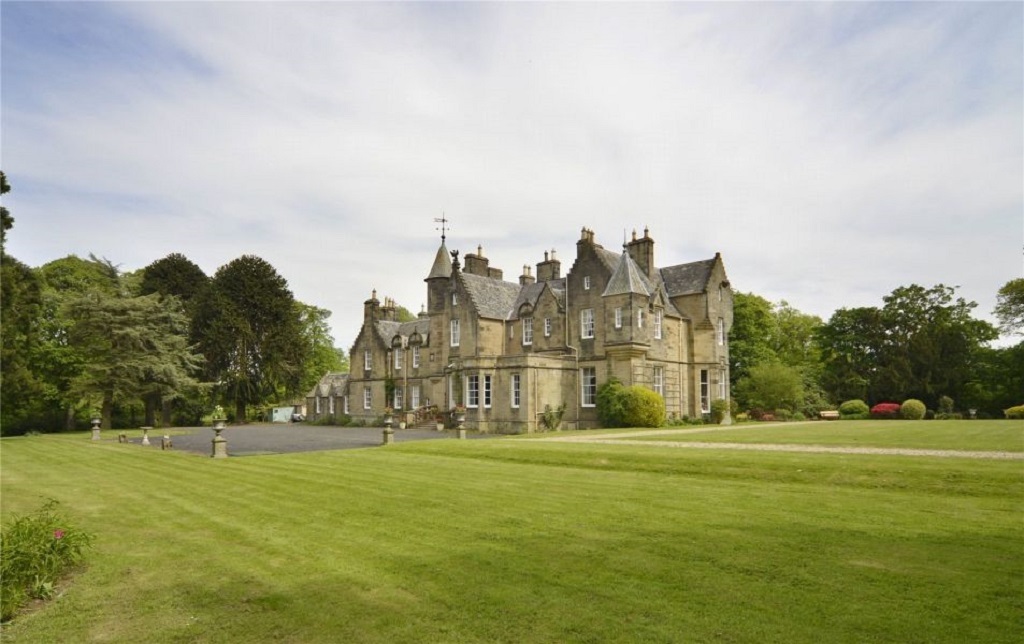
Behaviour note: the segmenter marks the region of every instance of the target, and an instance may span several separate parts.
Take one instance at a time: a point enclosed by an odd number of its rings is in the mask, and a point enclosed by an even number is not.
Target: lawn
[[[1020,461],[678,450],[648,447],[545,443],[532,440],[432,441],[371,449],[215,460],[179,452],[161,452],[75,434],[0,440],[2,519],[37,508],[43,498],[54,497],[98,538],[87,567],[57,600],[3,628],[4,642],[564,642],[575,641],[858,642],[1011,642],[1020,631],[1024,589],[1024,485]]]
[[[721,426],[705,426],[709,431],[641,437],[635,438],[643,440],[793,444],[810,444],[814,445],[985,451],[1003,451],[1024,452],[1024,422],[1009,420],[942,421],[868,420],[864,421],[843,421],[788,423],[754,423],[731,426],[721,431]]]

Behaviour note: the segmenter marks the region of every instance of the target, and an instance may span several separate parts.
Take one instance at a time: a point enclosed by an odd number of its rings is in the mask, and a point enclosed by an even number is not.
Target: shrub
[[[803,421],[807,419],[803,412],[798,411],[793,413],[790,419],[794,421]]]
[[[727,416],[730,409],[729,401],[722,399],[718,399],[711,402],[711,422],[714,424],[721,424]]]
[[[954,402],[952,398],[948,396],[944,395],[939,398],[938,405],[938,414],[952,414],[954,409]]]
[[[901,406],[897,403],[879,403],[870,409],[870,417],[877,419],[894,419],[899,417]]]
[[[661,427],[665,421],[665,403],[661,395],[645,387],[634,385],[624,389],[622,396],[623,417],[622,422],[624,427]]]
[[[618,379],[612,378],[599,387],[596,398],[596,409],[599,420],[602,426],[607,428],[624,427],[623,393],[625,388]]]
[[[543,412],[540,419],[540,424],[545,430],[552,431],[556,430],[560,427],[566,406],[563,402],[554,410],[550,404],[545,404]]]
[[[844,402],[839,406],[839,410],[841,419],[863,419],[869,417],[869,407],[863,400],[855,399]]]
[[[779,408],[774,411],[774,416],[776,420],[781,421],[787,421],[791,419],[791,412],[787,409],[783,408]]]
[[[28,598],[46,599],[52,596],[55,582],[72,566],[82,561],[84,550],[89,547],[93,539],[92,535],[74,527],[64,514],[60,511],[58,502],[51,499],[34,514],[14,518],[0,535],[0,619],[6,621],[12,618]]]
[[[1004,411],[1006,418],[1011,419],[1024,419],[1024,405],[1019,405],[1008,408]]]
[[[926,407],[922,401],[915,399],[908,399],[900,406],[900,416],[905,419],[910,420],[919,420],[923,418],[926,412]]]

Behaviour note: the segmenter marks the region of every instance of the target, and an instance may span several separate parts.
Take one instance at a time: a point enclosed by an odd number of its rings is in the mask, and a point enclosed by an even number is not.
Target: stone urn
[[[463,429],[466,418],[466,412],[464,408],[457,408],[453,412],[454,421],[458,429]]]
[[[94,416],[91,420],[92,428],[91,427],[92,433],[91,440],[97,441],[100,440],[100,430],[101,420],[98,416]]]
[[[225,438],[221,436],[221,432],[225,429],[226,416],[222,407],[219,405],[215,407],[212,417],[213,427],[215,435],[212,441],[212,452],[211,456],[214,458],[225,458],[228,456]]]

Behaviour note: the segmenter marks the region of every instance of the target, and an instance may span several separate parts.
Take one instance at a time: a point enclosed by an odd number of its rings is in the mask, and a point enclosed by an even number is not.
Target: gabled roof
[[[526,285],[521,287],[518,295],[509,312],[509,319],[517,319],[518,317],[520,308],[525,304],[529,304],[530,307],[535,309],[539,299],[545,288],[545,283],[541,282]]]
[[[323,376],[320,380],[307,395],[307,397],[326,397],[344,392],[347,386],[349,375],[348,373],[334,372],[330,372]]]
[[[709,259],[660,269],[661,278],[669,297],[673,297],[704,292],[707,288],[716,258]]]
[[[655,287],[628,254],[624,249],[621,255],[605,289],[601,296],[608,296],[632,293],[639,294],[650,297],[655,291]]]
[[[477,312],[481,317],[504,320],[509,318],[520,292],[521,285],[472,274],[461,272],[459,274],[463,284]]]
[[[601,247],[595,246],[594,251],[603,264],[612,272],[618,264],[620,259],[619,253]]]
[[[416,320],[407,322],[401,322],[384,320],[380,320],[375,323],[375,329],[379,337],[386,347],[391,347],[393,338],[397,335],[403,337],[403,346],[414,331],[419,333],[425,340],[429,333],[429,319],[421,318]]]

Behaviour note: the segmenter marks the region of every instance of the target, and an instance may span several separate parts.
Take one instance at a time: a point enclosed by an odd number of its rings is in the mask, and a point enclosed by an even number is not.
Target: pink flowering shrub
[[[871,418],[880,419],[892,419],[899,418],[900,416],[901,405],[897,403],[878,403],[870,409]]]

